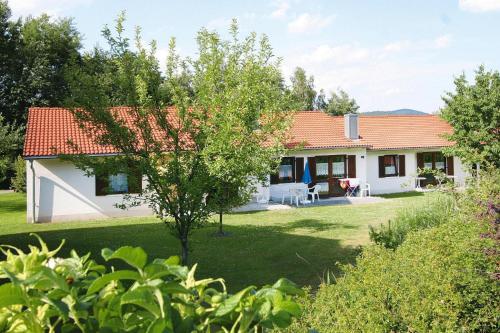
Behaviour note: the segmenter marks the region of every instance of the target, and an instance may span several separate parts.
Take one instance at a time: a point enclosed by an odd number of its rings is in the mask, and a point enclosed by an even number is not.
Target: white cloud
[[[496,11],[500,10],[500,0],[459,0],[459,6],[461,10],[472,12],[481,12]]]
[[[230,27],[232,20],[233,19],[223,18],[217,18],[212,20],[207,23],[206,28],[209,30],[215,30],[220,29],[222,28],[227,29]]]
[[[348,44],[336,46],[331,46],[326,44],[322,44],[316,48],[310,53],[302,56],[297,60],[302,63],[306,63],[310,62],[315,63],[320,63],[328,61],[332,61],[338,64],[344,64],[357,62],[368,58],[369,54],[368,49],[357,46],[356,45]]]
[[[292,21],[288,25],[288,31],[292,33],[303,33],[317,31],[331,24],[334,18],[334,15],[327,16],[323,16],[316,14],[304,13],[299,16]]]
[[[402,40],[404,41],[399,41],[386,44],[383,49],[387,52],[399,52],[412,46],[412,44],[411,42],[407,40]]]
[[[30,16],[28,15],[36,16],[45,13],[49,14],[51,16],[58,16],[62,15],[64,11],[77,7],[81,5],[87,5],[91,4],[94,0],[10,0],[9,5],[12,10],[14,17],[25,16]]]
[[[446,34],[438,37],[434,40],[434,47],[439,49],[448,47],[450,45],[452,38],[450,34]]]
[[[274,18],[284,18],[286,15],[290,7],[290,5],[289,1],[285,0],[278,0],[273,3],[273,5],[275,8],[275,10],[271,13],[271,17]]]

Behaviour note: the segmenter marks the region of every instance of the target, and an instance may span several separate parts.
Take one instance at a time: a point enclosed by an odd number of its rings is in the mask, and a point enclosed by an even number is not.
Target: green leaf
[[[189,294],[192,292],[191,291],[183,286],[176,282],[170,282],[165,284],[160,287],[163,293],[174,294]]]
[[[141,247],[124,246],[113,252],[112,250],[106,248],[102,250],[101,254],[103,258],[107,261],[114,259],[119,259],[124,261],[135,268],[142,269],[145,265],[147,261],[147,254]]]
[[[133,280],[138,281],[141,277],[139,273],[135,271],[127,270],[121,270],[110,273],[106,274],[94,280],[90,286],[87,291],[87,295],[97,292],[100,290],[110,282],[117,280]]]
[[[173,330],[172,323],[167,321],[167,320],[161,318],[153,321],[146,331],[146,333],[168,333],[173,332]]]
[[[289,280],[285,278],[280,278],[272,287],[279,290],[284,293],[290,295],[300,295],[300,296],[304,295],[304,291],[302,289],[298,288],[296,284]]]
[[[254,286],[249,286],[236,294],[228,298],[223,302],[221,304],[217,309],[214,314],[216,317],[220,317],[230,313],[231,312],[236,308],[242,299],[244,297],[252,290],[256,289],[255,288]]]
[[[24,295],[22,289],[18,286],[11,283],[6,283],[0,286],[0,308],[1,308],[13,305],[25,305]]]
[[[276,310],[281,311],[285,311],[296,317],[300,316],[302,311],[301,310],[300,306],[296,303],[292,301],[286,300],[284,300],[278,303],[275,307]]]
[[[141,286],[133,290],[128,291],[122,295],[121,300],[121,305],[132,304],[141,307],[145,309],[159,319],[161,316],[161,312],[160,308],[156,302],[153,293],[154,289],[153,288]]]

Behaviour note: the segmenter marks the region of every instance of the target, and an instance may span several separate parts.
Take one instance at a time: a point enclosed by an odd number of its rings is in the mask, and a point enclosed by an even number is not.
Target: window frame
[[[386,177],[398,177],[399,175],[399,155],[395,154],[391,154],[389,155],[383,155],[383,162],[384,160],[383,167],[383,172],[384,170],[383,176]],[[394,163],[394,173],[388,174],[386,172],[386,167],[389,166],[393,166],[391,165],[386,165],[386,157],[390,157],[393,159]]]
[[[289,178],[285,179],[281,177],[280,176],[280,169],[278,169],[278,173],[277,178],[278,183],[294,183],[295,181],[296,176],[295,167],[295,157],[283,157],[281,160],[279,168],[281,168],[282,165],[291,165],[292,172],[292,176]],[[287,160],[291,161],[290,162],[290,164],[286,164],[283,162]]]
[[[139,173],[137,169],[133,171],[137,171],[137,174],[134,178],[130,173],[122,172],[112,173],[108,173],[101,175],[95,175],[95,195],[100,197],[103,196],[121,195],[126,194],[141,194],[143,189],[142,182],[142,174]],[[109,185],[110,181],[110,177],[118,175],[119,174],[126,174],[127,184],[127,191],[122,191],[110,192],[110,187]],[[130,179],[133,179],[138,184],[133,184]],[[134,185],[131,187],[131,183]],[[137,191],[134,189],[138,189]]]

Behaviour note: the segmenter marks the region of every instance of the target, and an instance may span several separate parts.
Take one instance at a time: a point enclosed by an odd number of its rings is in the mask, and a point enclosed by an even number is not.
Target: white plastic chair
[[[365,183],[363,187],[360,187],[360,197],[366,197],[366,196],[370,197],[371,195],[371,189],[370,185],[371,184]]]
[[[261,193],[256,196],[256,202],[259,204],[268,204],[270,199],[269,193]]]
[[[321,185],[317,184],[318,185],[315,185],[311,188],[308,190],[307,197],[311,196],[312,198],[312,203],[316,202],[315,201],[315,196],[319,202],[320,198],[319,200],[319,192],[321,189]]]

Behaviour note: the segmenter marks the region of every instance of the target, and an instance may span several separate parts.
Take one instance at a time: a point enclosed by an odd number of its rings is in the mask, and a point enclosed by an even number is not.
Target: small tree
[[[180,241],[182,250],[182,263],[187,264],[189,244],[188,239],[192,231],[204,223],[211,213],[216,212],[215,206],[206,203],[207,195],[215,188],[220,188],[220,180],[251,186],[252,178],[263,179],[277,163],[283,148],[283,137],[288,124],[279,61],[274,59],[271,48],[265,35],[259,41],[254,33],[239,41],[236,21],[231,25],[231,41],[221,40],[218,34],[202,29],[197,37],[199,51],[197,59],[181,59],[175,50],[175,41],[171,40],[164,81],[159,71],[153,42],[149,51],[142,45],[139,29],[136,34],[136,51],[132,50],[123,34],[123,14],[117,21],[117,36],[113,36],[107,27],[104,32],[118,71],[111,73],[113,79],[84,70],[76,69],[73,73],[73,98],[70,102],[74,115],[82,126],[98,143],[111,147],[117,152],[116,156],[98,159],[83,155],[67,157],[90,175],[123,172],[129,173],[137,168],[147,181],[142,193],[136,196],[126,195],[120,207],[124,208],[146,202]],[[108,93],[111,80],[129,107],[115,109]],[[165,101],[164,89],[168,90],[169,101]],[[174,107],[166,108],[168,103]],[[192,74],[186,75],[188,69]]]
[[[253,188],[246,179],[239,182],[233,180],[232,182],[224,179],[214,179],[213,182],[214,186],[207,199],[207,204],[212,205],[212,211],[217,212],[219,218],[218,235],[223,236],[227,234],[223,230],[223,214],[228,213],[234,208],[243,205],[250,199]]]
[[[18,156],[14,162],[14,169],[15,175],[11,180],[11,187],[14,191],[23,193],[26,192],[26,161],[20,156]]]
[[[475,83],[468,83],[464,73],[455,79],[455,92],[448,92],[443,98],[445,105],[441,110],[441,115],[453,128],[453,134],[449,135],[448,139],[456,143],[453,147],[446,148],[445,154],[458,156],[471,167],[475,162],[487,166],[500,167],[500,73],[496,71],[486,71],[484,66],[480,66],[476,72]]]
[[[317,94],[314,88],[314,78],[312,75],[308,77],[304,69],[300,67],[297,67],[294,72],[291,78],[291,84],[292,84],[290,93],[294,104],[294,108],[298,110],[305,110],[309,111],[314,109],[316,96]]]
[[[343,90],[339,90],[337,94],[335,91],[331,91],[331,96],[328,100],[327,106],[326,108],[326,112],[332,115],[339,116],[351,113],[357,113],[359,107],[356,102],[354,98],[352,98]]]
[[[23,136],[23,132],[21,127],[17,127],[13,125],[4,124],[4,119],[0,114],[0,182],[4,180],[7,174],[10,169],[15,156],[16,151],[20,148],[22,141]]]

